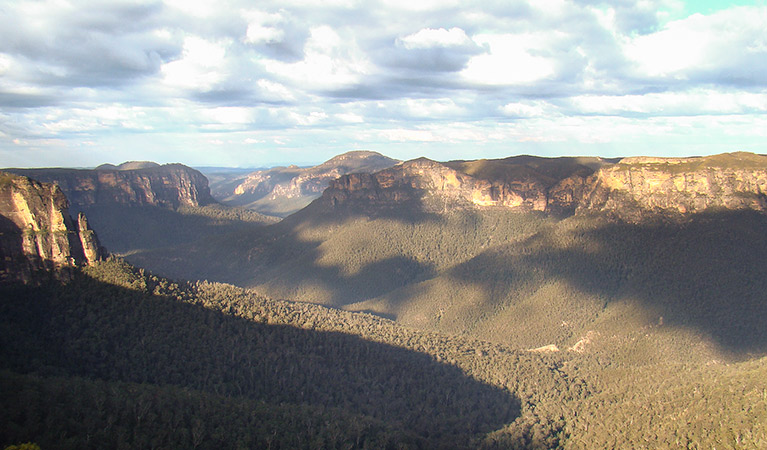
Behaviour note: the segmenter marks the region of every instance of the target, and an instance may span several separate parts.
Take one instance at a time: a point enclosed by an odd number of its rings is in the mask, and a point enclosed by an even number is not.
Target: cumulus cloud
[[[639,76],[709,83],[756,85],[767,86],[767,10],[763,7],[739,7],[705,16],[698,14],[670,23],[658,32],[629,39],[625,45],[625,53],[635,65]]]
[[[390,153],[384,146],[397,143],[395,152],[430,151],[439,147],[487,149],[487,156],[522,145],[535,145],[526,151],[562,152],[570,144],[657,150],[657,142],[643,144],[643,135],[681,143],[693,126],[706,130],[708,146],[726,152],[731,144],[764,152],[762,137],[744,124],[764,122],[767,111],[767,6],[743,6],[690,15],[690,3],[679,0],[526,0],[521,2],[360,0],[313,1],[305,0],[265,0],[256,4],[242,0],[203,1],[193,0],[90,1],[24,0],[0,6],[0,157],[27,151],[31,161],[52,153],[42,151],[46,144],[78,152],[87,147],[95,164],[99,146],[112,150],[129,144],[169,156],[167,142],[176,140],[201,160],[207,156],[205,141],[238,155],[265,155],[271,147],[300,154],[303,145],[329,153],[364,147]],[[192,136],[200,131],[212,136],[198,143]]]
[[[179,44],[171,35],[156,33],[153,18],[160,12],[157,4],[127,3],[93,3],[84,8],[65,2],[42,1],[38,2],[21,2],[17,8],[7,8],[0,17],[0,52],[14,57],[24,65],[17,73],[17,80],[42,85],[85,86],[117,86],[138,77],[147,76],[158,72],[163,62],[173,59],[179,52]]]
[[[457,27],[447,30],[443,28],[436,29],[426,28],[397,40],[397,43],[410,50],[438,47],[450,47],[473,46],[473,43],[463,30]]]

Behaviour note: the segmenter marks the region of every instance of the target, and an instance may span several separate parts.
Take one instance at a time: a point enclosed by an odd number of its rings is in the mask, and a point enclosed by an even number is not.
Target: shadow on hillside
[[[4,216],[0,215],[0,282],[19,278],[26,274],[18,274],[19,269],[28,271],[28,264],[24,256],[21,236],[23,231],[12,221]]]
[[[696,214],[683,223],[658,223],[638,225],[606,221],[602,218],[575,217],[543,228],[522,243],[495,245],[445,274],[454,283],[474,286],[484,292],[475,307],[493,312],[504,299],[519,296],[552,279],[565,279],[574,290],[612,301],[631,298],[645,304],[665,325],[686,327],[708,335],[725,350],[735,354],[767,352],[767,331],[762,322],[767,313],[767,216],[751,212]],[[206,237],[203,245],[190,245],[135,254],[129,258],[131,262],[168,276],[189,279],[207,279],[247,286],[259,285],[267,292],[295,300],[311,301],[335,306],[377,298],[390,292],[409,293],[401,289],[437,275],[434,267],[410,257],[387,257],[368,264],[353,273],[345,273],[341,266],[321,264],[323,239],[342,229],[347,221],[373,219],[362,211],[312,211],[322,206],[317,203],[279,223],[256,230]],[[399,210],[380,210],[376,218],[385,218],[409,225],[443,221],[443,215],[425,212],[422,204],[412,204]],[[298,238],[300,229],[314,229],[315,239]],[[474,222],[467,219],[465,226],[471,227]]]
[[[306,207],[284,219],[279,226],[289,228],[299,225],[324,226],[336,224],[341,221],[361,217],[366,217],[372,219],[386,219],[408,223],[419,223],[442,220],[441,215],[437,212],[439,205],[432,205],[424,199],[424,192],[413,190],[402,193],[403,200],[391,200],[377,203],[357,200],[350,201],[347,203],[335,204],[323,197],[318,198]],[[444,204],[445,209],[450,205]]]
[[[344,273],[342,267],[317,263],[322,257],[322,237],[313,240],[298,236],[309,228],[316,235],[326,237],[350,222],[359,220],[387,219],[406,224],[442,221],[441,215],[424,211],[419,201],[413,200],[408,206],[397,209],[381,209],[372,217],[361,211],[345,208],[326,211],[317,202],[272,226],[244,228],[227,233],[199,230],[199,239],[178,245],[147,245],[147,249],[132,252],[125,256],[131,263],[165,276],[190,280],[203,279],[235,284],[241,286],[265,285],[280,292],[279,296],[295,300],[310,301],[337,306],[347,303],[349,298],[359,301],[377,297],[391,290],[434,275],[433,268],[411,258],[399,256],[380,259],[352,274]],[[170,229],[160,230],[160,236],[167,236]],[[314,298],[315,292],[322,292],[323,298]],[[114,223],[106,228],[115,229]],[[147,222],[138,217],[137,222]]]
[[[767,352],[767,328],[764,323],[767,312],[767,215],[751,212],[697,214],[682,224],[661,223],[642,225],[603,222],[598,226],[577,227],[569,229],[555,237],[550,231],[543,231],[522,243],[489,250],[452,270],[449,275],[454,279],[473,284],[484,290],[488,302],[493,302],[492,293],[500,290],[508,292],[542,283],[551,278],[564,279],[579,290],[607,298],[608,302],[626,298],[638,300],[659,314],[658,320],[666,325],[692,328],[709,336],[723,349],[735,355]]]
[[[135,252],[126,256],[127,260],[136,266],[146,268],[155,273],[178,279],[219,281],[245,287],[258,285],[270,292],[279,292],[273,296],[289,299],[314,302],[332,306],[342,306],[350,298],[362,300],[378,297],[391,290],[434,275],[433,268],[410,257],[398,256],[383,258],[362,267],[354,273],[344,273],[344,267],[319,263],[322,257],[321,240],[300,239],[295,231],[283,232],[273,227],[263,229],[210,237],[198,242],[174,247]]]
[[[468,436],[491,431],[511,422],[519,415],[519,402],[506,391],[476,381],[454,366],[437,362],[431,356],[337,332],[322,332],[252,321],[172,298],[146,294],[104,283],[82,275],[65,287],[55,283],[37,287],[15,285],[1,287],[0,354],[3,368],[23,373],[93,377],[107,380],[177,386],[228,396],[261,400],[271,403],[305,404],[342,409],[352,413],[370,416],[434,442],[455,443]],[[261,315],[272,314],[251,306],[254,310],[247,313],[266,321],[275,319]],[[320,315],[313,320],[326,320]]]
[[[81,208],[86,215],[91,226],[96,232],[102,244],[111,252],[120,254],[164,247],[177,246],[216,236],[260,230],[269,223],[270,217],[260,217],[255,213],[239,209],[213,205],[186,210],[182,209],[177,211],[163,207],[151,206],[106,205]]]

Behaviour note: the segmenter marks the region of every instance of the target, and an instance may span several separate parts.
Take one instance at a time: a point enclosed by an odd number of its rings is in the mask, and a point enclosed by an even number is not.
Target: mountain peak
[[[95,170],[118,170],[122,171],[129,170],[134,170],[152,168],[161,167],[158,163],[150,161],[127,161],[117,165],[106,163],[98,166]]]
[[[224,203],[237,206],[245,206],[265,214],[282,216],[286,216],[303,208],[320,195],[332,180],[349,173],[366,173],[375,172],[393,166],[399,162],[376,152],[357,150],[338,155],[319,165],[313,167],[301,168],[295,166],[274,168],[252,172],[223,199]]]

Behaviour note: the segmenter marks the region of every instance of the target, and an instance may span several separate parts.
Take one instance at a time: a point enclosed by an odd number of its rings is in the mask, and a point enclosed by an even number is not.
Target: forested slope
[[[68,394],[58,386],[72,384],[90,393],[82,401],[104,401],[104,382],[114,387],[114,405],[134,405],[120,393],[135,391],[147,396],[158,395],[157,408],[188,390],[193,398],[213,395],[218,409],[223,402],[238,410],[257,400],[282,407],[290,431],[294,420],[320,420],[328,407],[366,418],[354,426],[331,420],[346,443],[366,423],[376,433],[360,446],[376,447],[372,442],[398,442],[430,447],[477,445],[484,434],[511,424],[520,443],[535,438],[556,441],[561,427],[531,407],[550,397],[558,400],[587,391],[582,383],[568,381],[555,362],[540,356],[514,352],[479,342],[406,330],[384,319],[306,305],[268,300],[229,286],[205,283],[180,285],[139,272],[114,260],[91,268],[64,287],[55,283],[38,286],[10,285],[2,288],[2,365],[5,378],[33,396],[52,391],[66,400]],[[57,435],[43,432],[46,417],[31,410],[21,413],[9,411],[4,442],[33,440],[53,446]],[[108,411],[86,407],[77,413],[98,424],[109,419]],[[51,408],[46,399],[28,402],[16,394],[9,396],[20,408]],[[121,425],[139,442],[145,438],[134,417]],[[99,446],[78,438],[71,445]],[[298,419],[291,418],[288,405],[298,408]],[[539,393],[533,386],[543,383],[550,388]],[[194,428],[194,418],[184,421],[186,429]],[[170,445],[176,439],[169,435],[163,445]],[[476,364],[486,354],[488,364]],[[72,411],[67,407],[56,406],[56,411]],[[211,412],[203,409],[198,413],[205,417]],[[305,443],[314,437],[310,428]],[[277,434],[291,435],[280,427]]]
[[[616,213],[637,173],[641,190],[660,179],[666,188],[695,205],[718,188],[704,180],[723,180],[709,163],[690,186],[677,182],[680,173],[666,170],[689,162],[639,161],[612,173],[603,168],[593,176],[601,182],[590,197],[606,208],[569,215],[536,209],[543,191],[514,208],[488,204],[484,199],[514,200],[513,189],[498,197],[492,183],[509,183],[506,162],[454,162],[464,175],[431,161],[418,160],[402,180],[361,175],[334,183],[350,192],[334,192],[284,221],[265,226],[259,216],[218,206],[163,211],[142,209],[133,222],[106,214],[117,239],[124,238],[132,261],[174,277],[232,282],[255,290],[208,282],[172,282],[114,260],[81,270],[67,285],[50,280],[34,285],[6,284],[0,291],[0,355],[4,392],[2,445],[34,440],[49,447],[272,448],[762,448],[767,446],[767,328],[763,323],[767,313],[767,216],[758,208],[763,197],[750,193],[732,209],[716,206],[691,214],[635,204],[625,217]],[[521,171],[546,189],[568,171],[548,177],[533,166]],[[762,175],[733,178],[760,190]],[[482,175],[484,182],[460,182],[469,172]],[[586,185],[555,183],[572,194]],[[145,247],[135,247],[141,232],[149,232]]]
[[[364,214],[295,216],[261,231],[212,238],[205,243],[132,255],[133,261],[173,276],[192,279],[210,279],[250,286],[267,296],[317,303],[378,314],[418,328],[468,334],[523,349],[555,344],[561,351],[578,344],[605,347],[637,360],[661,357],[653,352],[629,351],[625,349],[656,348],[661,339],[664,358],[718,359],[764,353],[767,348],[767,332],[757,318],[766,316],[765,285],[767,278],[767,216],[749,211],[697,214],[682,222],[657,221],[641,224],[626,223],[591,214],[558,219],[539,213],[516,213],[493,207],[480,212],[461,210],[443,214],[372,217]]]
[[[285,448],[674,448],[682,444],[695,448],[758,448],[767,442],[767,394],[762,381],[767,375],[767,359],[756,359],[732,364],[659,361],[636,364],[613,358],[609,352],[551,354],[513,350],[508,347],[467,338],[411,330],[381,318],[305,304],[270,300],[232,286],[213,283],[177,283],[156,277],[114,260],[88,268],[68,284],[5,285],[0,292],[1,306],[2,445],[32,441],[49,448],[247,448],[258,447]]]

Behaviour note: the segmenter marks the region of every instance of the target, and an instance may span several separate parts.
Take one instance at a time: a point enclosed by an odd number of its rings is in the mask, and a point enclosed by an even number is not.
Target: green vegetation
[[[213,204],[200,207],[183,206],[176,210],[153,206],[127,207],[123,205],[99,205],[83,208],[90,224],[96,231],[102,244],[111,252],[123,254],[145,249],[179,245],[206,239],[211,236],[221,236],[240,231],[260,228],[267,224],[275,223],[278,219],[270,217],[242,208],[227,207]]]
[[[39,445],[29,442],[25,443],[16,445],[11,445],[5,448],[4,450],[41,450],[39,446]]]
[[[21,374],[35,374],[46,379],[39,382],[47,386],[50,377],[83,377],[112,382],[172,386],[243,401],[259,400],[276,405],[292,404],[345,410],[348,414],[364,416],[371,423],[383,423],[413,439],[469,446],[476,436],[504,426],[520,414],[520,403],[502,387],[474,381],[456,366],[439,362],[436,358],[456,358],[449,352],[472,353],[474,349],[457,344],[455,349],[439,348],[439,336],[421,336],[371,316],[363,316],[282,302],[273,302],[229,286],[203,283],[181,285],[137,271],[115,260],[89,269],[63,288],[55,283],[35,287],[14,285],[4,287],[2,310],[2,368]],[[52,436],[38,434],[43,424],[24,425],[32,413],[25,413],[8,420],[24,432],[3,437],[7,442],[34,438],[44,446],[52,445]],[[422,349],[435,348],[444,352],[444,356],[425,354],[394,345],[407,342]],[[368,337],[387,334],[389,342],[381,343]],[[365,340],[348,333],[353,330],[365,331]],[[348,425],[340,433],[347,437],[353,434]],[[514,376],[513,366],[509,366],[508,376]]]
[[[269,216],[281,217],[285,217],[296,212],[310,204],[316,198],[320,197],[321,193],[315,194],[306,194],[300,197],[271,199],[270,197],[263,197],[243,206]]]
[[[0,290],[0,350],[2,398],[0,446],[33,440],[45,448],[254,448],[564,448],[675,448],[680,442],[690,448],[759,448],[767,439],[767,396],[763,384],[767,371],[767,357],[733,364],[657,361],[634,364],[613,360],[608,352],[538,354],[458,336],[410,330],[385,319],[308,304],[271,300],[232,286],[206,282],[180,283],[157,277],[115,259],[87,269],[64,287],[55,282],[35,286],[5,285]]]
[[[518,156],[504,159],[463,161],[454,161],[443,163],[447,166],[476,178],[493,182],[520,183],[536,182],[547,188],[552,186],[561,180],[576,174],[583,177],[590,175],[596,169],[606,163],[596,158],[576,158],[572,157],[552,158],[543,158],[531,156]]]
[[[697,360],[739,358],[763,352],[767,346],[767,333],[757,318],[767,314],[766,290],[767,216],[753,212],[698,214],[681,223],[624,224],[595,216],[576,216],[560,220],[537,213],[520,214],[498,208],[481,211],[458,210],[420,219],[392,216],[374,218],[356,215],[293,217],[271,227],[223,236],[184,246],[133,254],[130,261],[173,277],[223,281],[251,287],[266,296],[312,302],[359,311],[372,312],[418,328],[472,336],[526,350],[552,344],[564,350],[591,335],[590,344],[634,362],[680,358]]]
[[[276,224],[250,212],[218,206],[171,211],[148,208],[96,209],[91,222],[105,241],[118,243],[132,261],[172,277],[233,282],[254,290],[208,281],[171,281],[115,259],[77,271],[65,286],[51,278],[33,285],[7,284],[0,288],[0,447],[35,441],[45,448],[493,448],[564,449],[767,448],[767,293],[767,215],[752,211],[712,211],[667,221],[658,218],[635,225],[585,213],[562,219],[538,213],[513,213],[501,208],[449,209],[438,215],[418,208],[427,198],[375,211],[323,210],[315,205]],[[490,178],[504,176],[503,161],[460,163],[461,169]],[[755,164],[760,156],[735,154],[705,164],[730,164],[728,157]],[[547,170],[568,170],[593,161],[575,160]],[[541,170],[535,158],[519,157],[529,172]]]
[[[695,158],[687,158],[679,161],[659,162],[627,162],[616,165],[614,169],[621,170],[642,169],[660,171],[673,174],[681,174],[709,169],[744,170],[767,170],[767,156],[745,152],[734,152]]]

